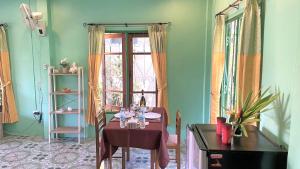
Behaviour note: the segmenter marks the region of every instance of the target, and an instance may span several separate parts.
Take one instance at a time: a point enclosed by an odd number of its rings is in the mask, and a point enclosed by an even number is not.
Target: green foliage
[[[280,93],[274,94],[268,94],[270,88],[268,88],[259,95],[253,97],[253,92],[248,93],[247,97],[243,103],[241,110],[236,111],[236,110],[233,111],[229,113],[229,122],[231,122],[235,124],[236,125],[240,125],[243,135],[247,137],[248,135],[246,130],[245,125],[250,124],[261,121],[260,120],[260,114],[265,112],[269,110],[267,107],[274,101],[278,98],[279,94]]]

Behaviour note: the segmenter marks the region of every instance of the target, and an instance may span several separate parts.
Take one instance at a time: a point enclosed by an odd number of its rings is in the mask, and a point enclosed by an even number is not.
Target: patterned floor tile
[[[83,144],[77,144],[76,140],[62,139],[56,142],[50,144],[44,139],[39,137],[17,136],[7,136],[0,140],[0,169],[95,169],[95,146],[94,139],[86,139]],[[145,169],[150,168],[150,151],[141,149],[131,148],[130,151],[130,161],[126,162],[126,169]],[[185,169],[185,146],[182,144],[181,153],[181,169]],[[113,159],[113,169],[121,169],[121,159]],[[170,161],[168,165],[167,169],[175,169],[176,165],[175,161]],[[170,158],[175,156],[175,151],[169,151]],[[115,156],[120,156],[121,152],[119,149]]]

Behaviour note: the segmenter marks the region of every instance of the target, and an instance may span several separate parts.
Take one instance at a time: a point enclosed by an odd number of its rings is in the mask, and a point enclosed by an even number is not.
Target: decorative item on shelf
[[[274,94],[272,93],[267,95],[268,91],[269,93],[269,88],[268,88],[259,95],[253,97],[253,92],[250,92],[243,103],[241,109],[237,111],[236,110],[228,111],[227,113],[229,116],[229,122],[232,123],[233,129],[233,135],[236,136],[243,136],[248,137],[248,134],[246,129],[246,125],[252,124],[260,121],[260,115],[264,112],[268,111],[267,106],[269,105],[278,98],[279,94],[279,93]]]
[[[61,108],[55,111],[57,113],[63,113],[64,112],[64,108]]]
[[[69,63],[67,60],[67,58],[62,59],[60,62],[61,67],[62,65],[62,73],[68,73],[69,71],[69,66],[70,68]]]
[[[53,69],[54,74],[55,73],[59,73],[60,72],[59,69]]]
[[[72,107],[68,106],[70,107],[67,107],[67,109],[69,112],[73,110]]]
[[[73,91],[69,88],[64,88],[63,91],[65,93],[71,93]]]
[[[78,69],[78,67],[76,63],[74,62],[73,62],[69,70],[69,72],[74,74],[77,73]]]

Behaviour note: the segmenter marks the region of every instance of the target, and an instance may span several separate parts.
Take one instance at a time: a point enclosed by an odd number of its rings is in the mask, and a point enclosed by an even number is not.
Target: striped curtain
[[[168,108],[168,101],[167,80],[167,56],[166,52],[167,44],[167,36],[166,25],[156,24],[148,27],[148,32],[150,41],[151,51],[152,60],[155,73],[157,81],[158,95],[158,107],[163,107],[166,109],[167,113],[169,113]]]
[[[237,93],[238,99],[237,110],[240,110],[243,102],[247,96],[249,92],[253,92],[253,96],[258,95],[260,90],[261,74],[261,22],[260,9],[258,4],[258,0],[246,0],[245,8],[244,13],[242,19],[240,35],[238,63],[237,72]]]
[[[11,78],[10,65],[10,61],[8,48],[6,34],[4,26],[0,26],[0,86],[2,90],[2,106],[1,123],[13,123],[18,121],[18,113],[16,107],[13,88]]]
[[[86,119],[88,124],[94,124],[94,120],[97,111],[100,111],[100,103],[98,95],[98,88],[99,78],[100,68],[104,52],[104,40],[105,28],[106,27],[97,25],[98,26],[89,26],[88,30],[89,40],[89,45],[88,66],[88,111],[86,115]]]
[[[225,16],[223,15],[218,15],[216,18],[216,22],[214,32],[213,46],[212,57],[212,64],[211,85],[211,95],[210,116],[210,121],[212,124],[216,123],[216,119],[218,115],[219,117],[220,111],[220,94],[223,75],[224,70],[225,54]]]

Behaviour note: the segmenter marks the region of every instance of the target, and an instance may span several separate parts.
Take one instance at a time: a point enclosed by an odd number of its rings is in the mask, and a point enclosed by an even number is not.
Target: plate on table
[[[134,116],[135,114],[132,112],[125,112],[125,114],[126,118],[130,118]],[[120,118],[120,111],[118,114],[117,112],[114,116],[114,117],[119,118]]]
[[[161,117],[161,114],[152,112],[147,112],[149,113],[145,113],[145,118],[150,119],[157,119]]]

